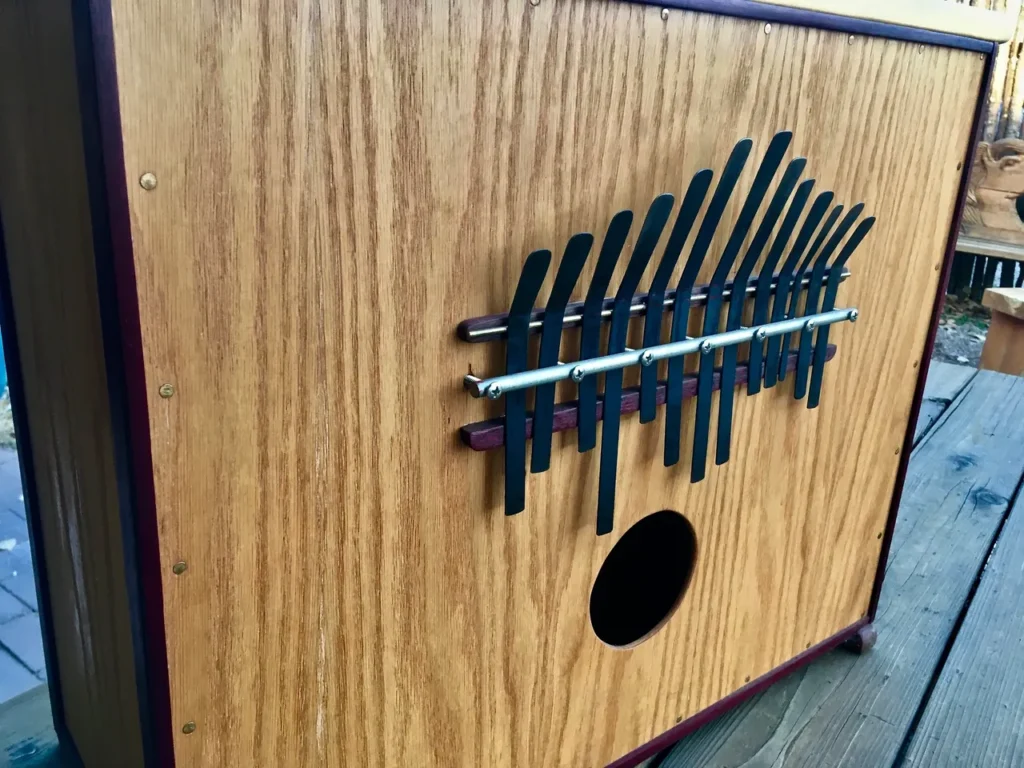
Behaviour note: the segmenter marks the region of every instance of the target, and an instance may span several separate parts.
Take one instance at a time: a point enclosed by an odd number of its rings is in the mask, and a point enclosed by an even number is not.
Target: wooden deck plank
[[[1024,498],[1019,494],[989,562],[910,744],[905,766],[975,765],[998,768],[1024,765],[1024,743],[1019,739],[1020,725],[1024,718],[1024,569]]]
[[[985,560],[1024,469],[1024,379],[983,372],[975,376],[916,449],[909,469],[876,624],[880,639],[874,650],[860,658],[843,652],[832,653],[677,744],[662,763],[662,768],[709,766],[888,766],[894,762],[976,577]]]
[[[50,702],[47,687],[44,683],[0,705],[0,768],[57,768],[60,764],[59,749],[50,714]]]
[[[915,446],[978,371],[974,368],[934,361],[929,368],[924,395],[915,430],[914,444]]]

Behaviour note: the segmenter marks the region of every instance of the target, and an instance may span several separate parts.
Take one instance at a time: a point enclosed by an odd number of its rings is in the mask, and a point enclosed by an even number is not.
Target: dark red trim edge
[[[780,665],[759,678],[714,703],[642,746],[611,763],[607,768],[633,768],[726,712],[751,697],[761,692],[796,669],[807,664],[827,652],[833,650],[858,633],[862,628],[871,622],[864,618]]]
[[[463,443],[475,451],[485,451],[500,448],[504,443],[504,417],[499,417],[466,425],[460,429],[460,437]],[[578,423],[578,400],[555,405],[552,433],[575,430]],[[632,387],[624,389],[620,409],[621,415],[637,412],[639,408],[639,387]],[[691,373],[683,378],[683,399],[697,396],[697,377]],[[748,382],[748,365],[742,364],[736,367],[736,386],[741,387]],[[665,382],[659,382],[656,391],[656,405],[665,404],[667,388]],[[795,371],[799,354],[794,350],[788,356],[786,370],[790,372]],[[532,413],[528,413],[526,420],[526,439],[532,438],[533,422]],[[720,390],[720,368],[714,371],[712,391]],[[829,343],[826,354],[826,362],[834,358],[837,350],[836,345]],[[603,401],[597,400],[595,411],[597,421],[603,420]]]
[[[979,95],[976,105],[967,153],[962,163],[960,186],[936,292],[930,325],[920,360],[917,384],[908,420],[892,497],[875,576],[868,612],[869,619],[874,620],[887,565],[887,561],[911,454],[913,450],[916,425],[918,420],[938,327],[955,253],[960,223],[966,199],[973,161],[981,133],[982,122],[998,46],[993,43],[989,47]]]
[[[173,740],[155,492],[141,326],[136,281],[125,165],[110,0],[72,0],[80,103],[109,394],[124,548],[125,567],[134,644],[136,675],[145,761],[147,768],[173,768]]]
[[[822,12],[741,0],[635,0],[626,0],[635,3],[729,16],[739,18],[875,37],[988,53],[994,43],[968,37],[887,23],[841,16]]]

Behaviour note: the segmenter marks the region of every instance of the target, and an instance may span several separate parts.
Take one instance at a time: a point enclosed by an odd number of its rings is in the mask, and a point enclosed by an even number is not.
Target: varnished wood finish
[[[90,215],[70,3],[59,0],[12,0],[0,4],[0,205],[24,391],[25,420],[29,433],[36,488],[26,490],[38,507],[29,511],[40,519],[45,557],[50,618],[55,634],[56,667],[48,670],[49,679],[59,682],[64,724],[86,765],[141,766],[142,747],[121,522]]]
[[[164,583],[176,756],[180,765],[604,765],[865,616],[926,332],[984,63],[981,54],[778,25],[766,36],[761,23],[628,4],[545,0],[540,5],[495,3],[237,4],[116,0],[113,18],[148,385],[175,384],[175,397],[150,403],[163,569],[187,559],[187,574]],[[662,425],[622,424],[616,528],[611,536],[595,537],[596,454],[578,455],[571,434],[555,438],[551,471],[529,478],[526,512],[510,520],[502,516],[500,462],[459,444],[457,428],[496,412],[462,392],[461,375],[497,371],[501,350],[460,344],[453,331],[462,318],[505,311],[526,252],[563,243],[574,231],[600,229],[617,209],[643,210],[658,192],[680,193],[699,167],[720,168],[737,138],[751,134],[759,151],[782,128],[795,131],[793,153],[809,157],[809,172],[848,205],[863,199],[880,220],[855,257],[839,302],[862,310],[859,323],[833,330],[841,354],[826,369],[821,408],[809,412],[786,385],[736,400],[733,460],[692,486],[686,471],[661,467]],[[696,528],[699,554],[690,588],[672,619],[649,640],[627,652],[598,642],[586,617],[589,588],[605,555],[629,524],[662,507],[683,511]],[[924,121],[943,142],[922,144],[917,128]],[[146,170],[160,181],[151,193],[136,184]]]

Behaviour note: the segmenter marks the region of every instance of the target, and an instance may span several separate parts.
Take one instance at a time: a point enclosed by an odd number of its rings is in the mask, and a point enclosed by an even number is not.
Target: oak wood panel
[[[1024,763],[1024,747],[1018,736],[1024,708],[1024,651],[1021,640],[1021,618],[1024,614],[1024,570],[1020,567],[1024,554],[1024,499],[1018,494],[960,628],[907,750],[906,765],[943,766],[956,765],[1013,766]]]
[[[70,2],[59,0],[12,0],[0,4],[0,205],[18,342],[39,508],[29,511],[41,518],[57,664],[48,676],[60,682],[66,725],[86,765],[141,766],[142,748],[109,406],[78,95]]]
[[[975,376],[912,454],[875,623],[880,638],[873,649],[860,657],[844,651],[831,653],[676,744],[661,768],[696,768],[702,766],[776,766],[818,768],[849,766],[934,765],[935,761],[900,761],[898,757],[935,672],[943,662],[947,647],[978,576],[984,567],[1024,472],[1024,454],[1018,449],[1024,439],[1024,380],[984,371]],[[994,763],[965,756],[962,765],[989,765]],[[956,668],[951,657],[945,669]]]
[[[149,388],[173,382],[175,397],[152,401],[151,420],[163,567],[186,558],[189,572],[164,584],[174,722],[197,721],[195,734],[175,736],[177,760],[190,765],[600,765],[624,753],[865,615],[910,405],[934,294],[983,65],[980,55],[777,25],[767,37],[759,23],[618,3],[236,3],[116,1],[115,40]],[[849,205],[863,198],[880,222],[853,259],[839,301],[862,309],[857,325],[833,330],[839,353],[826,370],[821,408],[792,401],[792,384],[736,401],[734,459],[691,487],[686,464],[664,470],[660,426],[622,425],[615,532],[595,537],[597,454],[577,455],[572,435],[555,436],[551,471],[529,479],[526,512],[510,520],[501,515],[501,456],[474,453],[458,443],[457,427],[497,413],[461,391],[461,375],[498,370],[500,346],[462,345],[453,334],[459,320],[506,310],[525,254],[535,247],[559,248],[573,231],[601,229],[619,208],[644,210],[657,192],[682,192],[696,169],[721,167],[734,142],[749,133],[760,152],[778,129],[795,130],[794,152],[808,156],[810,172]],[[664,629],[631,651],[611,650],[595,638],[586,617],[589,588],[605,554],[631,523],[662,507],[684,511],[698,532],[698,562],[686,597]],[[924,147],[914,128],[924,120],[944,141]],[[145,170],[160,180],[150,193],[136,183]]]

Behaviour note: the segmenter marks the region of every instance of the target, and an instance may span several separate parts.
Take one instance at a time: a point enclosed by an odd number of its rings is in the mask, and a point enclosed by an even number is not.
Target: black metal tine
[[[740,328],[746,296],[738,291],[734,286],[746,285],[753,269],[759,259],[776,224],[789,199],[806,164],[806,158],[797,158],[789,164],[748,249],[733,279],[734,290],[731,294],[726,326],[727,331]],[[736,368],[738,353],[738,345],[724,347],[720,381],[718,435],[716,451],[716,464],[723,464],[729,459]]]
[[[802,212],[813,188],[815,182],[812,178],[800,184],[777,236],[775,239],[758,277],[752,321],[752,327],[767,323],[769,312],[769,304],[772,293],[771,287],[774,270]],[[748,364],[748,381],[747,394],[752,395],[760,392],[764,354],[764,342],[756,341],[751,342]]]
[[[580,360],[590,359],[599,356],[602,326],[602,312],[608,287],[633,220],[633,212],[625,209],[614,216],[608,228],[582,310]],[[597,377],[592,376],[583,379],[578,386],[578,451],[582,453],[593,449],[596,444]]]
[[[792,250],[780,270],[771,315],[771,322],[777,322],[784,319],[788,296],[794,279],[794,269],[802,256],[814,232],[835,196],[830,190],[818,195],[806,218]],[[779,354],[780,340],[778,336],[769,338],[765,358],[764,387],[769,388],[775,385],[778,373],[778,366],[773,364]]]
[[[568,242],[546,305],[543,323],[538,368],[557,366],[561,343],[565,308],[592,247],[594,237],[589,233],[581,233],[573,236]],[[532,437],[531,472],[536,473],[547,471],[550,465],[553,421],[556,386],[552,383],[536,387]]]
[[[665,289],[711,183],[713,172],[705,168],[694,175],[686,192],[680,210],[647,295],[643,343],[643,348],[660,344]],[[657,365],[641,368],[639,422],[646,423],[654,421],[656,413]]]
[[[738,252],[773,178],[792,139],[792,132],[778,132],[772,139],[759,168],[713,276],[707,291],[703,325],[703,336],[717,332],[721,308],[724,284]],[[709,434],[714,362],[714,353],[701,355],[698,377],[698,386],[691,469],[691,482],[697,482],[704,478],[706,470],[707,445]]]
[[[816,260],[808,286],[804,312],[806,317],[817,313],[819,295],[828,261],[864,209],[864,203],[857,203],[848,213]],[[805,328],[800,331],[794,391],[794,399],[801,399],[806,395],[808,372],[811,355],[811,346],[813,333]]]
[[[670,193],[656,197],[649,209],[621,283],[615,295],[607,354],[617,354],[625,349],[629,320],[629,309],[635,292],[657,245],[674,203],[674,198]],[[597,520],[597,535],[610,533],[613,527],[623,370],[617,369],[606,373],[599,480]]]
[[[536,299],[547,272],[551,258],[551,251],[539,250],[531,253],[524,263],[507,318],[506,363],[506,373],[511,374],[526,371],[528,364],[529,323]],[[505,515],[514,515],[525,509],[526,447],[526,390],[518,390],[505,394]]]
[[[869,217],[860,222],[843,248],[830,270],[822,308],[825,313],[834,309],[839,286],[841,281],[841,273],[847,261],[876,222],[874,217]],[[819,404],[824,365],[827,352],[830,326],[824,326],[818,332],[816,340],[808,401],[808,409],[816,408]]]
[[[676,292],[671,332],[671,341],[684,340],[687,335],[691,296],[694,284],[721,218],[752,148],[752,140],[746,138],[737,143],[731,153],[707,210],[681,275]],[[664,459],[665,466],[672,466],[679,461],[682,408],[682,397],[684,366],[684,360],[682,356],[669,359],[666,401],[666,425]]]
[[[794,276],[790,298],[789,310],[785,317],[791,319],[796,317],[803,279],[810,264],[816,255],[825,239],[838,219],[843,209],[843,205],[836,205],[828,216],[812,246],[801,263]],[[779,357],[769,357],[767,364],[775,368],[779,382],[786,378],[787,359],[790,349],[790,340],[791,334],[786,333],[781,336]]]

